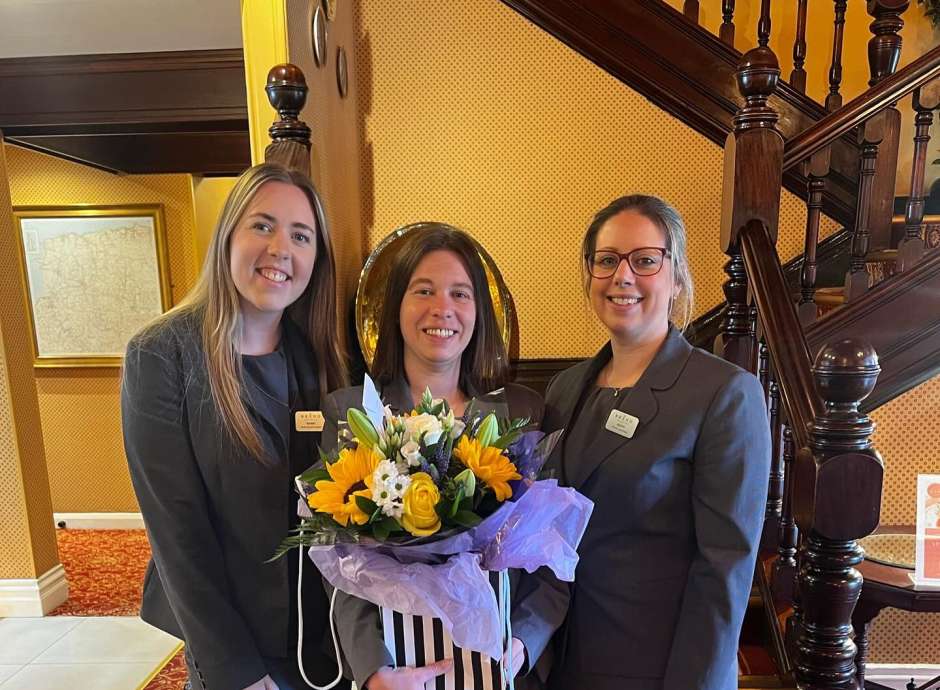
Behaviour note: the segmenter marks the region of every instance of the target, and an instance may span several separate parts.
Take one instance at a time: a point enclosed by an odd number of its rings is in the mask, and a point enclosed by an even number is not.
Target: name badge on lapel
[[[295,412],[295,427],[298,432],[318,432],[322,431],[325,422],[323,413],[318,410],[299,410]]]
[[[605,426],[606,429],[628,439],[632,438],[639,423],[639,418],[616,409],[611,411]]]

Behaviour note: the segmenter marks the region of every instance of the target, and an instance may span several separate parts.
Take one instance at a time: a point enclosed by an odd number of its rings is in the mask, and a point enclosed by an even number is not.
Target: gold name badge
[[[295,424],[297,432],[321,432],[324,426],[324,416],[322,412],[318,410],[313,411],[307,410],[299,410],[295,412]]]

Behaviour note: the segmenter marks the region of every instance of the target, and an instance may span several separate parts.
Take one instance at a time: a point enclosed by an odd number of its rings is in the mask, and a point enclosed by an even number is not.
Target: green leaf
[[[357,496],[355,498],[356,503],[360,510],[361,510],[368,515],[373,516],[379,508],[377,504],[370,499],[363,496]]]
[[[313,466],[301,474],[299,478],[304,482],[314,487],[317,481],[330,480],[330,476],[327,470],[323,467]]]
[[[372,533],[374,538],[381,542],[386,541],[391,534],[383,521],[379,521],[372,526]]]
[[[469,528],[474,527],[482,521],[482,518],[473,512],[465,510],[459,510],[452,517],[453,522],[461,526]]]
[[[460,504],[464,497],[465,487],[463,483],[457,485],[456,493],[448,512],[448,517],[453,518],[458,511]]]

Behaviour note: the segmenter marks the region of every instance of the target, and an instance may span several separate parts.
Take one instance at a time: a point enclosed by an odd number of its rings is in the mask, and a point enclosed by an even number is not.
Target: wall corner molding
[[[60,563],[56,565],[38,578],[32,579],[0,579],[0,617],[42,617],[67,600],[69,590],[64,567]]]

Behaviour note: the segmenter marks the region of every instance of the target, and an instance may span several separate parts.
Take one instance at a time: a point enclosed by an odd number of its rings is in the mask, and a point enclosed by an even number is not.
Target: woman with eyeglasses
[[[609,342],[592,358],[556,375],[547,391],[544,430],[566,429],[547,466],[562,480],[594,501],[594,512],[579,549],[580,560],[565,623],[556,635],[555,659],[549,685],[555,690],[731,690],[737,687],[736,645],[752,582],[769,476],[770,442],[763,388],[753,375],[688,343],[681,332],[691,316],[692,288],[683,222],[676,210],[656,197],[635,195],[619,198],[598,212],[584,235],[582,249],[583,284],[593,310],[609,334]]]

